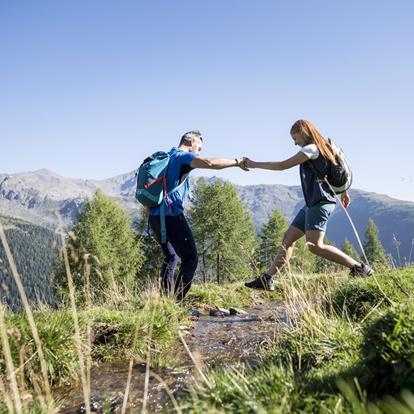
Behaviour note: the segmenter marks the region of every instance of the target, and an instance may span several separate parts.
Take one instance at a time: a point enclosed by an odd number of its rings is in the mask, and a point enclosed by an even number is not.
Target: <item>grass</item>
[[[26,314],[6,314],[1,326],[2,343],[0,364],[1,372],[8,370],[8,377],[15,379],[14,395],[5,376],[0,374],[0,390],[3,400],[0,404],[0,412],[19,412],[19,400],[25,413],[58,412],[58,403],[42,398],[46,385],[58,386],[79,381],[82,372],[80,353],[85,360],[84,388],[88,382],[88,368],[92,362],[120,359],[145,363],[147,372],[155,366],[174,366],[178,349],[182,349],[178,333],[181,325],[190,325],[188,308],[209,306],[247,308],[263,302],[282,301],[287,305],[289,323],[272,344],[260,352],[260,363],[254,366],[239,365],[225,368],[215,367],[204,372],[205,381],[189,387],[186,397],[179,401],[181,411],[192,413],[206,412],[213,413],[284,413],[288,412],[319,413],[414,413],[414,396],[408,390],[414,387],[414,309],[412,302],[414,295],[414,267],[377,274],[375,278],[349,279],[344,272],[316,275],[294,274],[287,273],[276,279],[276,292],[264,292],[247,289],[241,283],[194,285],[183,307],[168,297],[160,296],[156,287],[150,287],[137,295],[115,285],[103,293],[100,301],[82,303],[71,298],[71,309],[66,303],[60,310],[42,309]],[[45,367],[47,379],[41,374]]]
[[[193,284],[191,289],[186,299],[188,305],[198,308],[202,308],[205,306],[216,306],[226,308],[232,307],[241,308],[246,308],[251,307],[258,303],[262,303],[266,301],[274,301],[282,299],[277,292],[270,292],[254,290],[247,288],[240,282],[219,285],[211,283],[205,284]]]
[[[297,306],[296,312],[291,312],[291,322],[271,346],[261,352],[261,363],[252,367],[242,366],[230,368],[215,368],[208,371],[207,378],[214,388],[194,387],[188,390],[187,401],[183,406],[186,412],[284,413],[289,412],[338,413],[414,413],[414,396],[409,390],[414,390],[414,309],[411,303],[414,295],[414,267],[401,270],[394,270],[376,275],[376,279],[348,279],[343,274],[321,275],[288,275],[277,282],[277,293],[286,302]]]
[[[179,306],[170,298],[162,297],[156,292],[152,290],[142,295],[141,306],[127,309],[112,309],[101,306],[85,310],[79,310],[78,315],[83,343],[86,342],[86,327],[88,322],[92,331],[92,344],[91,351],[93,359],[99,361],[133,357],[137,360],[144,360],[148,343],[148,332],[151,321],[153,325],[152,341],[153,355],[153,364],[157,365],[171,357],[174,349],[174,344],[178,343],[177,333],[179,325],[187,323],[187,311]],[[78,378],[79,366],[77,354],[73,336],[74,330],[72,316],[69,310],[47,310],[35,313],[34,317],[43,347],[50,380],[54,385],[62,385],[72,382]],[[24,314],[8,314],[6,319],[13,360],[16,366],[20,365],[21,358],[27,361],[22,375],[26,377],[32,372],[38,371],[39,362],[36,355],[31,332]],[[154,318],[150,320],[153,312]]]

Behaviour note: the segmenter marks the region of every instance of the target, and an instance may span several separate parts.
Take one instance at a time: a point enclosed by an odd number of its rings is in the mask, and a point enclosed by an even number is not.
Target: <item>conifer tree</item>
[[[143,256],[140,243],[131,227],[131,220],[126,211],[110,198],[98,190],[92,198],[85,201],[84,209],[74,226],[72,234],[68,241],[68,246],[70,254],[70,266],[76,288],[81,288],[85,286],[87,275],[90,282],[90,291],[93,297],[102,296],[104,289],[116,285],[131,289],[135,287],[137,274],[143,262]],[[57,271],[58,284],[63,288],[66,284],[66,274],[62,264]],[[89,270],[86,276],[84,267],[87,262]]]
[[[266,224],[262,228],[259,235],[259,246],[256,252],[257,261],[261,272],[265,269],[269,267],[272,261],[278,253],[282,244],[284,234],[287,229],[288,225],[286,220],[277,208],[273,210],[273,211]]]
[[[378,229],[374,221],[370,218],[368,222],[367,228],[365,234],[365,242],[363,246],[368,260],[373,267],[378,269],[385,268],[389,268],[390,264],[389,259],[385,253],[384,249],[379,239],[378,234]]]
[[[307,274],[313,272],[315,267],[316,256],[310,252],[306,244],[306,240],[305,236],[298,240],[295,244],[290,262],[290,268],[292,272],[299,273]]]
[[[332,261],[326,259],[319,256],[315,255],[315,259],[314,270],[315,273],[327,273],[334,272],[339,270],[343,267],[342,266]],[[325,235],[324,244],[328,245],[335,246],[335,242],[330,241]]]
[[[358,261],[360,260],[360,257],[358,253],[354,247],[347,238],[345,238],[341,248],[342,251],[349,256],[355,260]]]
[[[255,246],[254,227],[251,217],[244,209],[238,197],[236,187],[228,182],[217,180],[212,184],[200,179],[193,193],[193,207],[189,210],[189,215],[197,245],[199,256],[199,265],[198,272],[205,282],[214,278],[219,284],[225,280],[238,280],[251,274],[251,264]]]
[[[160,272],[164,257],[159,244],[155,238],[152,231],[148,226],[148,209],[143,207],[140,211],[139,219],[133,224],[137,231],[137,237],[142,247],[142,251],[144,258],[143,263],[139,272],[138,281],[143,282],[150,280],[158,282]]]

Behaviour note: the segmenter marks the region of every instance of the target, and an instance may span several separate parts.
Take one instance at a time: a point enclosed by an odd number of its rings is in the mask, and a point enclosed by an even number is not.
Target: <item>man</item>
[[[161,244],[160,207],[150,209],[149,223],[160,245],[165,256],[161,271],[161,287],[166,292],[173,292],[178,300],[182,301],[189,290],[198,264],[198,258],[195,241],[191,230],[183,214],[184,209],[183,205],[189,190],[189,184],[188,180],[170,195],[169,203],[165,205],[167,240],[166,244]],[[246,171],[248,169],[241,164],[244,159],[205,158],[198,156],[202,149],[203,140],[200,131],[189,131],[183,135],[178,147],[173,147],[169,153],[171,157],[169,163],[166,176],[167,180],[167,192],[175,188],[186,179],[191,170],[198,168],[213,169],[221,169],[238,166]],[[175,268],[180,257],[181,261],[180,270],[174,282],[174,276]]]

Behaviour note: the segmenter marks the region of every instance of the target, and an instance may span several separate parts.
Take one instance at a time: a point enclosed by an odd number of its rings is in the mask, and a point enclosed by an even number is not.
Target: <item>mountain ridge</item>
[[[102,180],[67,178],[47,169],[41,169],[36,171],[11,174],[0,173],[0,213],[6,215],[19,218],[48,227],[56,227],[58,220],[56,210],[67,225],[74,221],[81,210],[85,197],[90,197],[99,189],[114,199],[133,216],[137,215],[139,207],[134,198],[135,186],[135,170]],[[397,260],[398,256],[408,258],[412,251],[414,236],[414,202],[396,199],[386,195],[352,188],[350,192],[352,201],[349,211],[361,236],[365,230],[368,218],[373,218],[379,229],[380,238],[385,248]],[[287,220],[291,220],[304,203],[300,186],[288,186],[281,184],[252,184],[248,185],[236,185],[241,199],[246,208],[252,212],[253,220],[258,229],[265,223],[273,208],[278,208]],[[337,207],[329,223],[327,237],[340,246],[345,236],[356,246],[356,239],[345,214],[340,207]],[[400,252],[397,252],[395,238],[400,244]],[[201,178],[191,178],[192,185]]]

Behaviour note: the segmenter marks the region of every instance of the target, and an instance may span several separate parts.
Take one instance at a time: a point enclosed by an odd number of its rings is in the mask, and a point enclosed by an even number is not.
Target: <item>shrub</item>
[[[339,314],[350,318],[354,320],[362,320],[374,307],[383,308],[393,303],[400,303],[408,300],[414,296],[414,273],[412,268],[408,268],[403,270],[396,270],[384,273],[375,277],[348,279],[339,285],[337,289],[333,292],[331,301],[333,309]],[[331,303],[325,302],[325,309]]]
[[[319,366],[324,365],[331,361],[344,361],[349,359],[347,354],[354,354],[358,351],[360,343],[360,335],[358,330],[358,326],[354,326],[340,319],[329,318],[308,308],[301,316],[300,322],[293,329],[288,327],[272,350],[266,351],[266,358],[275,361],[280,359],[286,363],[291,362],[294,367],[302,371],[306,371]]]
[[[405,388],[410,389],[414,389],[414,306],[412,303],[399,305],[390,309],[368,324],[364,330],[364,341],[362,347],[362,352],[365,359],[365,363],[367,370],[366,374],[360,379],[362,383],[368,390],[380,395],[384,393],[393,393]]]

